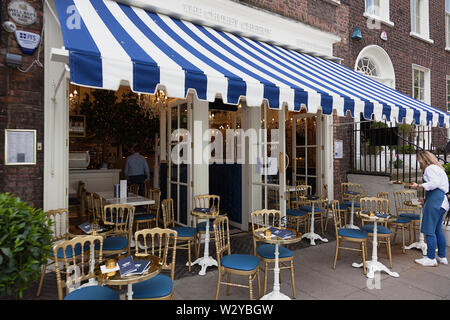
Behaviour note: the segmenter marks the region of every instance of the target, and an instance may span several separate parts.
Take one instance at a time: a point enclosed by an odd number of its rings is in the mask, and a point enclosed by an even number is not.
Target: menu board
[[[5,165],[32,165],[36,164],[36,130],[10,129],[5,129]]]

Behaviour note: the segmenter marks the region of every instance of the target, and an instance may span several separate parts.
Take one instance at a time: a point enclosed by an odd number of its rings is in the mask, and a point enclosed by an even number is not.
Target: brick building
[[[321,0],[298,0],[294,1],[272,0],[244,0],[230,2],[239,3],[250,9],[260,11],[288,22],[297,22],[312,29],[304,29],[333,35],[339,38],[332,46],[332,56],[340,58],[343,65],[354,70],[362,60],[361,68],[371,61],[376,65],[377,74],[372,74],[373,78],[409,96],[413,96],[413,68],[417,70],[416,76],[423,79],[424,86],[416,88],[421,95],[416,97],[446,112],[448,95],[447,88],[450,74],[449,51],[450,44],[446,42],[446,0],[432,1],[422,0],[415,14],[415,27],[421,25],[412,31],[410,0],[380,1],[381,7],[373,9],[370,4],[379,1]],[[44,168],[44,151],[50,142],[44,138],[45,124],[44,107],[51,99],[44,100],[44,69],[35,65],[26,73],[7,66],[5,60],[6,52],[15,53],[20,52],[13,35],[1,29],[0,62],[0,148],[4,150],[4,129],[24,128],[37,130],[37,141],[44,144],[42,150],[37,150],[37,166],[4,166],[4,152],[0,155],[0,192],[13,192],[36,207],[45,207]],[[333,159],[334,196],[339,197],[339,184],[347,180],[347,174],[351,169],[351,125],[338,125],[344,123],[351,123],[355,120],[349,116],[338,118],[335,114],[333,121],[337,125],[333,127],[333,138],[344,142],[343,159]],[[24,30],[39,33],[43,25],[43,12],[47,11],[47,19],[52,20],[51,10],[40,0],[26,0],[35,7],[38,17],[37,22],[31,26],[17,26]],[[23,68],[31,64],[37,57],[36,52],[33,56],[23,55]],[[2,22],[8,19],[6,7],[10,1],[1,1]],[[48,61],[49,57],[44,56],[44,45],[53,39],[43,39],[40,62]],[[356,26],[361,30],[362,39],[356,40],[351,38]],[[297,46],[309,51],[313,44],[297,42]],[[383,40],[380,36],[382,31],[386,31],[387,40]],[[54,173],[47,173],[50,178]]]

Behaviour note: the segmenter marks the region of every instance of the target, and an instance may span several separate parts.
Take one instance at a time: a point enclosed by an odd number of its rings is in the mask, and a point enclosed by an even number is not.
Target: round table
[[[128,300],[132,300],[132,284],[147,280],[159,274],[161,270],[162,266],[162,261],[159,257],[152,255],[146,256],[133,256],[134,261],[141,260],[149,260],[150,264],[149,269],[144,273],[140,275],[121,276],[120,271],[115,271],[113,275],[109,275],[108,273],[103,274],[100,268],[100,264],[95,267],[94,272],[97,280],[99,284],[102,284],[114,286],[118,286],[127,285],[127,296]],[[116,261],[123,257],[125,256],[116,257]],[[107,262],[103,260],[102,265]]]
[[[205,236],[204,256],[199,258],[194,261],[191,265],[200,264],[201,268],[199,275],[205,275],[207,267],[214,266],[218,267],[217,261],[213,257],[209,256],[210,229],[210,219],[218,217],[219,212],[215,211],[211,211],[210,213],[192,210],[191,214],[199,219],[206,219]],[[185,265],[188,265],[189,261],[188,263]]]
[[[283,239],[278,237],[264,237],[264,231],[270,228],[268,227],[264,227],[254,230],[254,236],[258,238],[258,240],[265,242],[269,244],[275,244],[275,259],[274,276],[274,280],[273,291],[263,296],[260,300],[291,300],[288,296],[280,292],[280,283],[279,276],[280,272],[279,265],[279,245],[284,245],[289,244],[296,243],[302,240],[302,236],[300,232],[296,233],[294,230],[289,230],[295,234],[295,236],[287,239]],[[284,227],[279,229],[285,229]]]
[[[364,213],[360,213],[360,216],[364,217],[365,219],[373,221],[374,226],[373,227],[373,243],[372,256],[372,260],[366,262],[367,277],[373,279],[376,271],[383,271],[394,277],[399,277],[399,273],[390,271],[385,265],[378,261],[377,252],[377,244],[378,246],[377,237],[377,222],[390,222],[394,220],[394,218],[390,216],[388,218],[384,218],[376,216],[377,215],[372,216],[368,214]],[[356,268],[363,267],[363,263],[353,263],[352,266]]]
[[[361,194],[357,192],[347,191],[348,192],[344,192],[346,197],[350,198],[351,200],[351,205],[350,220],[349,224],[345,225],[345,228],[356,229],[360,230],[358,226],[354,225],[354,208],[355,200],[361,197]]]
[[[308,233],[303,234],[302,238],[306,238],[310,240],[310,245],[315,245],[315,240],[319,239],[320,240],[324,242],[328,242],[328,239],[322,237],[314,232],[315,209],[315,204],[318,203],[316,204],[323,202],[323,200],[319,198],[315,199],[307,197],[307,200],[312,203],[311,204],[312,208],[310,213],[309,211],[308,214],[311,214],[311,218],[310,229]]]
[[[424,240],[424,235],[421,231],[419,237],[419,242],[415,242],[410,245],[405,247],[405,249],[410,249],[415,248],[421,250],[422,250],[423,255],[426,256],[427,254],[427,245],[425,241]],[[422,203],[417,200],[419,199],[413,199],[409,201],[405,201],[404,204],[407,206],[414,207],[419,209],[420,220],[420,224],[419,227],[421,228],[423,212],[422,211]]]

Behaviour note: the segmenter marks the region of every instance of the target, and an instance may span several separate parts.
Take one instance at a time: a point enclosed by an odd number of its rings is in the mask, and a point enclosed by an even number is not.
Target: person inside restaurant
[[[139,195],[144,195],[144,190],[145,178],[150,179],[150,173],[148,165],[146,160],[144,156],[140,154],[140,146],[135,144],[132,148],[131,153],[126,160],[124,173],[126,178],[127,178],[130,185],[135,184],[139,186]]]

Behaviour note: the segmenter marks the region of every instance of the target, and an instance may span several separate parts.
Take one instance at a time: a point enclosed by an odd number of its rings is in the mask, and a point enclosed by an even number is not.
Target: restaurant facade
[[[285,212],[287,187],[300,181],[313,186],[313,192],[321,195],[328,186],[328,198],[339,198],[340,183],[347,181],[347,173],[352,169],[350,128],[362,119],[412,123],[448,128],[449,116],[427,106],[432,105],[446,112],[447,91],[449,70],[449,52],[444,45],[445,30],[432,27],[445,21],[445,7],[430,5],[428,38],[408,34],[404,19],[408,20],[409,1],[400,1],[371,13],[363,1],[295,1],[287,4],[283,1],[218,1],[194,0],[150,1],[27,1],[38,13],[33,26],[19,27],[43,36],[34,56],[23,55],[12,35],[2,30],[1,51],[22,55],[24,67],[36,60],[42,63],[22,72],[5,64],[0,79],[2,84],[0,123],[2,129],[36,129],[36,160],[34,165],[17,166],[0,164],[3,192],[12,192],[33,205],[46,210],[67,207],[78,181],[85,181],[91,190],[110,188],[123,177],[119,166],[80,168],[72,164],[83,161],[87,150],[82,136],[73,135],[78,125],[84,128],[88,122],[80,113],[72,113],[73,98],[97,89],[151,96],[149,100],[160,104],[152,110],[160,130],[152,137],[154,145],[151,162],[153,186],[161,189],[162,198],[174,198],[180,224],[189,224],[193,195],[220,194],[222,208],[235,226],[245,230],[248,226],[248,212],[263,208],[279,209]],[[414,70],[423,72],[424,81],[422,103],[405,96],[414,96]],[[113,158],[124,159],[123,146],[117,145],[110,154]],[[158,69],[144,58],[146,52],[153,52]],[[181,155],[185,162],[179,163],[172,154]],[[440,10],[444,12],[442,19],[433,20]],[[269,173],[271,163],[275,163],[276,171]],[[123,44],[128,36],[136,42]],[[353,36],[358,28],[363,37]],[[4,1],[3,10],[13,1]],[[7,145],[2,138],[0,148]]]

